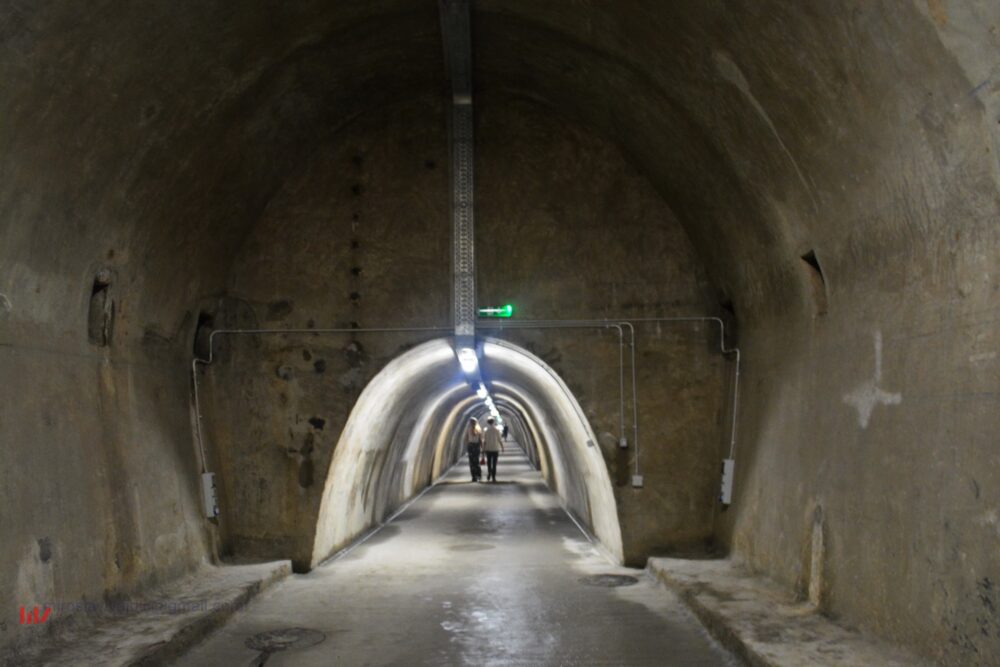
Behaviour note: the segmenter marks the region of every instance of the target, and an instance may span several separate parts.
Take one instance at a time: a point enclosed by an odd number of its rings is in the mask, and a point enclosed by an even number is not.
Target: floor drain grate
[[[247,647],[260,652],[260,654],[251,664],[256,667],[264,665],[272,654],[278,652],[290,649],[301,649],[310,647],[318,644],[325,640],[326,635],[321,631],[298,627],[294,627],[261,632],[250,637],[244,642]]]
[[[630,586],[639,583],[639,580],[635,577],[627,575],[607,574],[597,574],[583,577],[578,581],[584,584],[601,587],[617,587]]]

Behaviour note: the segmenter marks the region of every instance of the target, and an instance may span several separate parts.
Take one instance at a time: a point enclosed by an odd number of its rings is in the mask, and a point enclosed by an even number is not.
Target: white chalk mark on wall
[[[986,528],[992,528],[1000,536],[1000,515],[996,509],[990,509],[975,520],[977,524]]]
[[[974,364],[978,364],[980,363],[994,360],[997,356],[997,352],[984,352],[982,353],[974,354],[969,357],[969,361]]]
[[[862,383],[843,397],[844,402],[852,406],[857,410],[859,425],[862,429],[866,429],[876,405],[899,405],[902,401],[901,393],[893,393],[885,391],[879,386],[882,378],[882,336],[880,331],[875,331],[874,336],[875,370],[874,378]]]

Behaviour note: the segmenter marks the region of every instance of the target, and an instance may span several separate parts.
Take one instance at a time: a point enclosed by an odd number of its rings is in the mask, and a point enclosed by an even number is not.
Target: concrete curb
[[[177,629],[172,637],[151,647],[129,665],[137,667],[158,667],[172,664],[195,645],[219,628],[239,610],[243,608],[258,595],[291,574],[291,561],[281,561],[274,569],[263,578],[243,586],[227,603],[191,620],[191,622]]]
[[[286,560],[259,564],[210,566],[125,603],[136,609],[126,614],[107,613],[91,614],[79,613],[68,617],[27,643],[0,657],[0,665],[42,664],[59,667],[87,664],[121,667],[135,665],[147,667],[171,664],[227,621],[262,592],[291,574],[291,562]]]
[[[883,641],[842,626],[823,616],[807,603],[792,601],[788,592],[777,584],[745,572],[728,560],[695,561],[665,558],[651,558],[646,566],[649,573],[679,595],[715,639],[752,667],[800,667],[804,665],[847,667],[907,667],[930,666],[930,662]]]
[[[727,623],[722,615],[714,612],[712,608],[700,601],[695,587],[685,585],[681,580],[671,577],[670,570],[661,563],[654,563],[654,559],[649,559],[647,569],[653,577],[675,592],[702,623],[713,638],[751,667],[775,667],[775,663],[753,651],[734,629]]]

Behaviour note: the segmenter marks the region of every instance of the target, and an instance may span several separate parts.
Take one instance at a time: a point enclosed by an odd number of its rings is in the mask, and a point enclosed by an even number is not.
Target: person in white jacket
[[[502,433],[496,425],[493,417],[487,418],[487,426],[483,433],[483,448],[486,456],[487,462],[488,481],[496,482],[496,473],[497,463],[500,452],[504,451],[504,446]]]

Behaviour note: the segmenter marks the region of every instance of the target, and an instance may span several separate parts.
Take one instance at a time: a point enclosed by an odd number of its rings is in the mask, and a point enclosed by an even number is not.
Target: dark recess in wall
[[[111,342],[115,308],[114,302],[110,294],[111,278],[110,271],[102,270],[95,275],[89,302],[88,319],[88,338],[90,343],[102,347],[108,347]]]
[[[270,321],[280,320],[285,318],[292,313],[294,306],[292,300],[284,299],[268,304],[267,310],[266,319]]]
[[[813,249],[801,256],[801,259],[809,277],[813,297],[813,301],[816,315],[825,315],[828,309],[828,304],[825,277],[817,257]]]
[[[737,347],[738,342],[738,322],[733,302],[731,298],[723,294],[720,298],[720,317],[724,324],[724,343],[727,348]],[[710,342],[710,346],[714,348],[714,344]]]
[[[214,316],[203,311],[199,313],[194,335],[193,348],[193,353],[196,358],[203,359],[208,359],[210,351],[209,347],[210,341],[210,335],[214,325]]]

